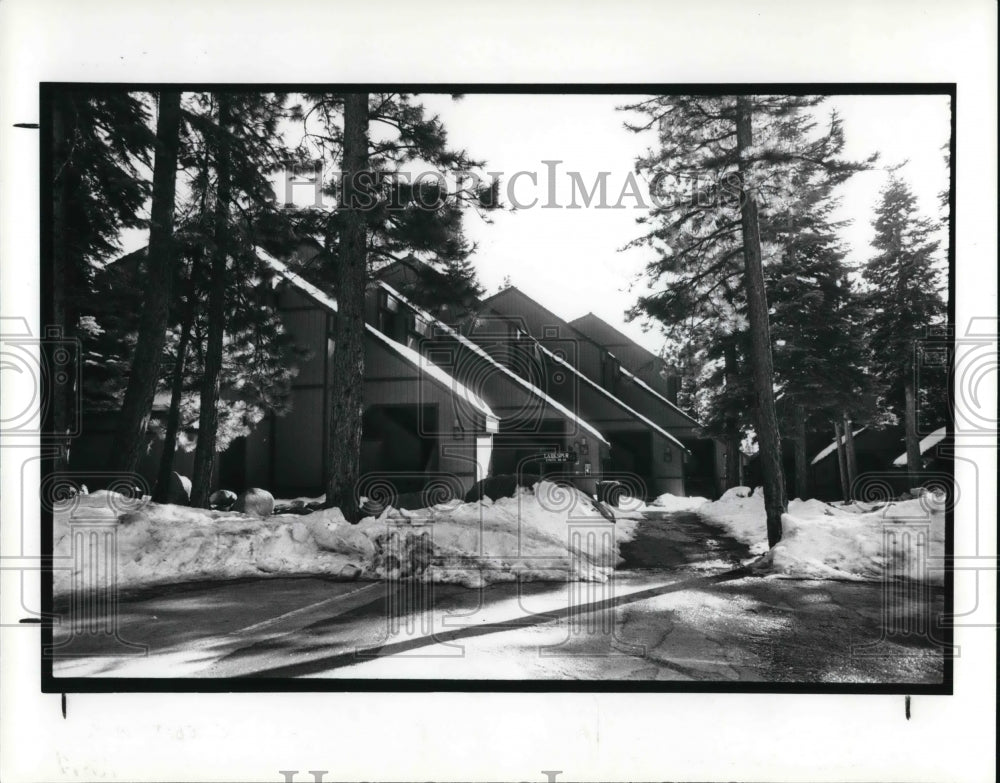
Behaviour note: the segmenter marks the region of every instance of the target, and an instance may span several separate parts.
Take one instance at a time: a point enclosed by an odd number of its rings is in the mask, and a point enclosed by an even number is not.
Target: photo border
[[[42,693],[178,693],[427,692],[624,693],[839,694],[953,695],[954,689],[954,625],[947,621],[942,629],[943,682],[938,683],[819,683],[702,681],[554,680],[308,678],[304,679],[241,678],[55,677],[52,658],[42,651],[53,644],[53,513],[42,505],[40,537],[42,566],[41,687]],[[947,95],[950,99],[950,158],[948,278],[948,335],[954,348],[956,295],[956,236],[957,84],[952,82],[861,83],[809,82],[702,83],[339,83],[279,82],[239,83],[213,82],[79,82],[49,81],[39,82],[40,252],[40,325],[52,324],[52,265],[42,262],[52,257],[52,100],[56,90],[105,91],[156,91],[161,90],[249,92],[366,91],[375,92],[495,94],[724,95]],[[944,618],[954,613],[954,509],[948,504],[945,521]],[[56,454],[42,446],[42,483],[56,471]],[[45,405],[51,390],[43,385],[43,432],[52,432],[52,405]],[[954,350],[949,353],[950,400],[955,401]]]

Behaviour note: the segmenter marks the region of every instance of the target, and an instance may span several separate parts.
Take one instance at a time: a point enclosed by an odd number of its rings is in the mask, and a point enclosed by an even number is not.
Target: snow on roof
[[[582,428],[587,430],[605,444],[610,445],[609,441],[593,426],[566,407],[552,398],[543,391],[495,360],[492,356],[477,344],[420,308],[387,283],[379,282],[380,286],[429,322],[433,322],[435,326],[517,383],[530,393],[543,399],[546,403]]]
[[[564,324],[582,338],[608,354],[617,360],[614,354],[604,345],[584,332],[576,326],[576,322],[584,320],[587,316],[591,316],[618,334],[629,343],[643,350],[651,356],[656,358],[654,354],[626,336],[605,321],[590,313],[573,322],[567,321],[549,310],[515,286],[510,286],[483,300],[484,305],[509,292],[513,292],[530,301],[551,316]],[[693,417],[626,368],[618,361],[620,371],[640,387],[692,422],[699,427],[704,425]]]
[[[836,437],[829,445],[816,454],[811,462],[812,466],[821,461],[831,454],[838,446]],[[866,427],[862,427],[857,430],[853,431],[853,437],[855,437],[868,428]],[[846,438],[846,434],[841,436],[840,442],[842,445]]]
[[[921,455],[941,442],[947,436],[947,427],[941,427],[923,438],[919,443],[919,450]],[[903,467],[907,465],[907,456],[905,452],[901,455],[893,460],[893,465],[897,467]]]
[[[296,273],[292,271],[283,263],[258,246],[255,250],[256,254],[273,270],[313,299],[320,305],[329,309],[333,312],[337,312],[337,304],[335,300]]]
[[[678,439],[650,420],[627,405],[602,386],[591,379],[565,360],[560,358],[536,340],[535,343],[541,351],[579,378],[597,390],[621,408],[678,446],[685,452],[690,452]]]
[[[437,365],[424,358],[419,352],[393,340],[370,325],[365,323],[366,330],[388,347],[396,352],[450,390],[456,396],[464,400],[498,423],[499,418],[482,398],[467,387],[459,382]]]
[[[484,400],[435,364],[425,360],[418,352],[393,340],[366,323],[365,330],[387,347],[396,353],[481,412],[495,424],[500,419]],[[322,306],[337,313],[337,304],[335,300],[297,274],[288,269],[286,265],[259,247],[255,249],[259,256],[271,269]]]
[[[678,446],[684,451],[688,452],[687,448],[675,437],[656,424],[621,401],[602,386],[591,379],[565,360],[558,357],[535,338],[531,338],[539,349],[553,360],[562,365],[573,374],[600,392],[621,408]],[[489,299],[494,299],[501,294],[513,290],[525,298],[531,298],[512,286]]]
[[[659,399],[664,403],[691,421],[698,426],[703,426],[700,422],[654,389],[643,380],[628,370],[623,366],[618,366],[622,373],[638,386]]]

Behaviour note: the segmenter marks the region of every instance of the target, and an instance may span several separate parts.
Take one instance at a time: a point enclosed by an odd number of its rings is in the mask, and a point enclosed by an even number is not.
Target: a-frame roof
[[[663,360],[658,356],[630,338],[612,325],[592,312],[588,313],[569,322],[572,327],[592,340],[621,358],[620,354],[615,352],[615,348],[627,348],[643,357],[643,362],[652,365]],[[633,370],[639,369],[633,366]]]
[[[681,441],[657,424],[628,405],[603,386],[578,370],[573,364],[558,356],[547,348],[535,336],[529,336],[540,351],[546,355],[549,360],[562,366],[587,388],[594,390],[630,416],[679,447],[684,451],[689,452]],[[515,287],[510,287],[483,301],[489,307],[491,302],[495,304],[500,296],[510,297],[519,296],[548,313],[546,309]],[[511,321],[512,316],[499,311],[495,307],[491,307],[498,316],[504,320]],[[563,323],[567,323],[553,314],[552,317]]]
[[[675,410],[697,426],[703,426],[700,422],[636,374],[647,368],[654,371],[657,365],[662,363],[662,359],[599,317],[591,312],[570,322],[571,326],[590,340],[616,356],[623,365],[623,373],[639,386]],[[629,361],[630,354],[641,357],[640,361]]]
[[[509,316],[510,312],[503,312],[495,306],[509,299],[518,299],[541,312],[566,331],[565,337],[572,337],[587,341],[603,352],[615,354],[606,346],[586,333],[576,328],[573,323],[566,321],[543,306],[515,286],[510,286],[483,300],[483,305],[490,308],[502,316]],[[627,368],[622,367],[622,374],[644,392],[687,419],[695,426],[702,427],[701,423]],[[606,323],[601,321],[610,329],[616,332],[623,340],[638,347],[653,359],[658,360],[655,355],[638,345]],[[601,320],[591,314],[594,319]],[[595,383],[588,378],[589,383]],[[581,373],[576,373],[585,378]]]
[[[366,322],[365,327],[367,334],[433,380],[443,386],[481,412],[489,421],[498,422],[499,418],[481,397],[455,379],[439,366],[427,361],[416,351],[391,339]],[[255,251],[260,259],[278,275],[322,308],[334,313],[338,312],[335,300],[297,274],[289,270],[287,266],[258,246]]]
[[[441,333],[445,334],[492,366],[494,370],[508,377],[528,393],[540,399],[555,410],[582,428],[587,430],[605,444],[610,445],[609,441],[591,424],[535,386],[499,362],[477,344],[457,331],[420,308],[387,283],[379,282],[380,286],[434,326]]]

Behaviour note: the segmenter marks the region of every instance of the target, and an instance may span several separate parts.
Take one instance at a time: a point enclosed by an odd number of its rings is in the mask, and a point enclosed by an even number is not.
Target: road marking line
[[[383,586],[383,582],[374,582],[346,593],[331,597],[268,619],[231,632],[225,635],[237,635],[259,630],[276,624],[284,620],[342,600],[379,587]]]

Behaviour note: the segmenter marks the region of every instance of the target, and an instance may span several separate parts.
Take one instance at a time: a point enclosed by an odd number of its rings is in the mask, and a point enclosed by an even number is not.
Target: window
[[[602,368],[602,385],[609,391],[614,391],[621,377],[621,367],[620,363],[615,356],[609,353],[604,353],[602,357],[601,370]]]
[[[413,313],[408,313],[406,318],[407,326],[407,344],[411,347],[417,347],[423,338],[428,337],[430,330],[430,325],[425,319]]]
[[[384,290],[379,290],[378,328],[382,333],[394,340],[401,342],[405,341],[406,333],[406,323],[400,311],[400,301]]]

